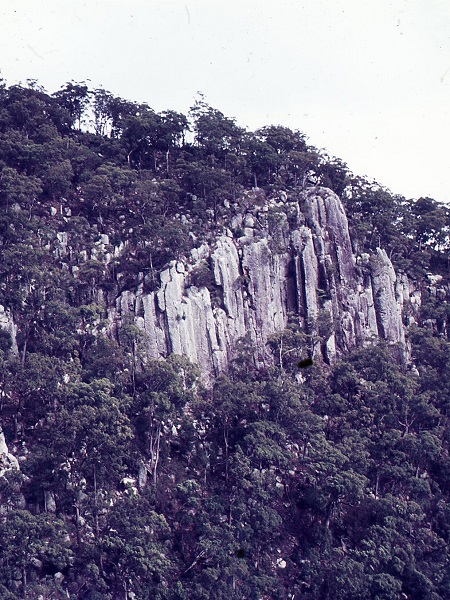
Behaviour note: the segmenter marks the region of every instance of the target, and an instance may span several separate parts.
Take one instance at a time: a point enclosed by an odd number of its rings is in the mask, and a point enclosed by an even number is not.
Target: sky
[[[0,0],[0,73],[9,85],[34,79],[52,93],[69,81],[86,81],[92,89],[100,86],[125,99],[148,103],[156,111],[170,109],[187,113],[200,90],[212,106],[251,130],[270,124],[283,125],[305,132],[311,144],[343,159],[354,173],[370,178],[411,199],[426,195],[450,204],[450,0],[132,0]]]

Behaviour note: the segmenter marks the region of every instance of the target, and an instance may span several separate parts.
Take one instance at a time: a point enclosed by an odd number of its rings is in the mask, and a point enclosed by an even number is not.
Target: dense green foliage
[[[29,87],[0,86],[0,301],[18,324],[17,353],[6,331],[0,332],[0,418],[8,446],[20,460],[20,472],[9,470],[0,475],[0,594],[2,598],[139,599],[226,599],[386,600],[408,598],[434,600],[450,598],[450,466],[449,447],[450,347],[448,339],[449,305],[424,287],[421,317],[408,333],[417,370],[407,370],[395,362],[395,349],[379,343],[353,352],[331,367],[317,361],[300,379],[296,362],[312,347],[307,333],[295,322],[270,340],[275,367],[256,371],[244,339],[239,357],[209,391],[201,387],[198,369],[177,355],[155,363],[140,360],[146,340],[133,323],[125,323],[117,335],[107,335],[105,304],[141,283],[151,290],[162,267],[226,224],[228,200],[244,203],[285,190],[292,196],[319,182],[340,194],[348,212],[356,252],[365,252],[380,245],[388,249],[396,266],[419,278],[430,269],[447,277],[449,209],[426,197],[414,202],[394,195],[380,185],[353,176],[344,163],[308,145],[303,134],[275,125],[250,133],[199,98],[188,117],[173,111],[158,112],[73,81],[51,96],[31,81]],[[199,285],[211,285],[211,274],[204,264],[193,275]]]

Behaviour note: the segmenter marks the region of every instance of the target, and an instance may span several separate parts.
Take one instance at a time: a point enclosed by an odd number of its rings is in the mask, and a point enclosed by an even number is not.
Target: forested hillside
[[[449,210],[431,198],[407,199],[350,172],[345,163],[310,145],[303,133],[276,125],[249,132],[199,97],[187,116],[170,110],[158,114],[150,108],[71,81],[51,96],[31,80],[27,86],[0,86],[0,409],[0,598],[90,600],[278,599],[333,600],[445,600],[450,597],[450,475]],[[111,330],[108,307],[126,290],[157,288],[160,274],[172,260],[189,260],[190,252],[229,229],[233,206],[248,208],[284,194],[294,200],[315,186],[331,187],[346,207],[355,256],[370,255],[380,246],[386,250],[397,272],[406,274],[420,291],[421,304],[404,312],[409,361],[397,362],[398,348],[376,339],[327,364],[318,356],[309,368],[297,366],[320,341],[324,327],[308,327],[293,313],[287,327],[267,340],[273,363],[257,368],[247,338],[241,339],[230,367],[205,388],[201,368],[175,353],[160,361],[146,359],[145,334],[132,319]],[[221,303],[208,263],[191,275]]]

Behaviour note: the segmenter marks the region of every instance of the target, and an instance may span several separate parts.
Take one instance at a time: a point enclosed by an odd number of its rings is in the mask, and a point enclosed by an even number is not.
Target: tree
[[[92,504],[93,526],[97,538],[100,530],[99,519],[99,489],[114,486],[121,476],[125,473],[132,431],[126,412],[128,401],[126,397],[114,397],[111,383],[107,380],[95,380],[90,383],[75,383],[70,385],[65,399],[60,408],[51,420],[47,420],[40,430],[41,445],[36,463],[30,466],[31,474],[40,480],[42,485],[54,490],[64,503],[68,493],[72,500],[75,512],[78,545],[82,539],[83,508],[89,498]]]
[[[24,598],[28,598],[29,577],[30,573],[38,569],[40,564],[44,568],[51,569],[56,572],[68,567],[73,556],[65,537],[67,532],[62,521],[52,518],[47,515],[33,515],[27,510],[17,510],[9,513],[6,519],[0,525],[0,531],[3,542],[0,552],[0,573],[6,588],[11,587],[16,578],[16,573],[20,573],[21,579],[21,593]]]
[[[255,134],[247,134],[244,139],[244,153],[251,172],[255,189],[261,185],[267,185],[271,180],[272,174],[276,172],[279,159],[274,148],[269,144],[261,139]]]
[[[69,159],[65,159],[48,165],[41,175],[44,192],[55,200],[60,200],[67,195],[71,187],[74,176],[74,174],[71,163]]]
[[[120,141],[127,154],[127,162],[130,167],[134,167],[139,170],[143,169],[151,169],[155,171],[157,166],[154,152],[158,138],[158,129],[160,125],[161,119],[151,108],[144,104],[135,107],[133,114],[127,115],[123,121],[123,129]]]
[[[444,249],[448,246],[448,231],[449,211],[445,206],[428,197],[424,198],[423,197],[414,202],[411,202],[408,208],[412,219],[408,233],[413,234],[420,251],[424,245],[426,245],[439,250]]]
[[[342,196],[349,182],[350,174],[348,167],[343,161],[335,157],[330,157],[326,155],[322,155],[321,162],[318,172],[320,177],[321,185],[331,188],[338,196]]]
[[[107,578],[111,583],[110,587],[127,600],[137,593],[143,598],[167,598],[165,591],[174,573],[174,565],[170,557],[171,530],[164,516],[156,512],[146,496],[141,497],[130,495],[119,500],[109,512],[100,548],[103,556],[103,569]]]
[[[85,82],[76,82],[72,81],[67,83],[57,92],[53,95],[61,105],[64,108],[68,111],[71,119],[71,126],[76,127],[80,132],[84,121],[83,120],[86,110],[90,102],[90,97],[91,93],[88,88]]]
[[[3,205],[7,211],[16,203],[22,210],[27,211],[29,218],[31,219],[33,207],[35,206],[43,190],[41,180],[36,177],[19,174],[16,169],[6,167],[1,171],[0,178],[0,195]]]
[[[61,272],[57,266],[51,263],[51,258],[48,249],[43,249],[38,246],[34,248],[27,239],[27,243],[18,243],[2,252],[2,260],[0,271],[4,282],[1,295],[3,304],[11,310],[15,322],[19,328],[18,340],[22,358],[22,363],[25,364],[29,344],[34,339],[42,325],[41,320],[46,304],[54,299],[60,299],[64,286],[64,279]]]
[[[170,158],[171,150],[180,146],[184,146],[185,142],[185,137],[186,131],[189,131],[189,124],[186,116],[180,113],[173,111],[165,111],[160,114],[161,119],[160,124],[160,130],[156,144],[157,148],[162,150],[165,154],[166,176],[170,177],[171,173]]]
[[[113,97],[111,93],[101,88],[97,88],[92,92],[93,98],[92,107],[93,105],[94,121],[94,128],[95,134],[101,136],[112,135],[113,125],[113,119],[114,105],[117,99]]]
[[[187,402],[192,396],[192,388],[195,383],[195,375],[191,367],[173,355],[168,362],[152,361],[147,363],[142,371],[136,374],[134,407],[138,416],[135,422],[137,437],[146,461],[146,471],[152,475],[153,484],[157,485],[161,459],[166,458],[169,447],[168,443],[173,433],[173,428],[181,419],[183,410]]]
[[[87,206],[92,215],[96,215],[103,226],[106,219],[109,219],[119,211],[126,210],[128,196],[131,192],[136,181],[136,176],[134,172],[128,168],[122,168],[112,164],[104,163],[102,166],[98,167],[89,179],[83,186],[83,191],[86,201]]]
[[[190,110],[190,116],[194,124],[194,130],[196,143],[203,153],[203,156],[213,168],[216,166],[216,160],[223,161],[228,152],[237,151],[241,142],[243,130],[237,126],[235,120],[224,116],[222,112],[213,108],[206,103],[203,95],[199,93],[199,97]]]

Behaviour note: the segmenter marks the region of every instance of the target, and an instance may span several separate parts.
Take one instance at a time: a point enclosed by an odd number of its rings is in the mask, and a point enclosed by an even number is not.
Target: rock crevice
[[[138,326],[144,330],[147,355],[152,358],[164,357],[171,353],[186,355],[191,361],[200,365],[207,379],[224,370],[232,358],[236,342],[247,336],[255,349],[257,365],[270,361],[266,344],[268,337],[287,327],[289,313],[295,312],[303,322],[306,329],[316,327],[317,322],[326,312],[332,327],[322,349],[327,360],[377,335],[391,343],[405,344],[402,307],[408,296],[407,286],[399,287],[399,280],[385,251],[380,249],[372,256],[355,257],[352,251],[347,219],[339,198],[327,188],[314,188],[304,193],[297,208],[290,202],[290,210],[295,209],[297,216],[294,223],[280,217],[270,219],[269,207],[260,207],[234,218],[235,234],[227,230],[213,244],[196,249],[189,261],[174,261],[161,273],[159,289],[149,293],[126,291],[118,298],[111,317],[117,325],[127,316],[134,315]],[[214,306],[209,287],[192,285],[190,273],[206,257],[210,264],[216,289],[220,289],[222,297],[221,306]],[[244,237],[240,225],[245,222]]]

